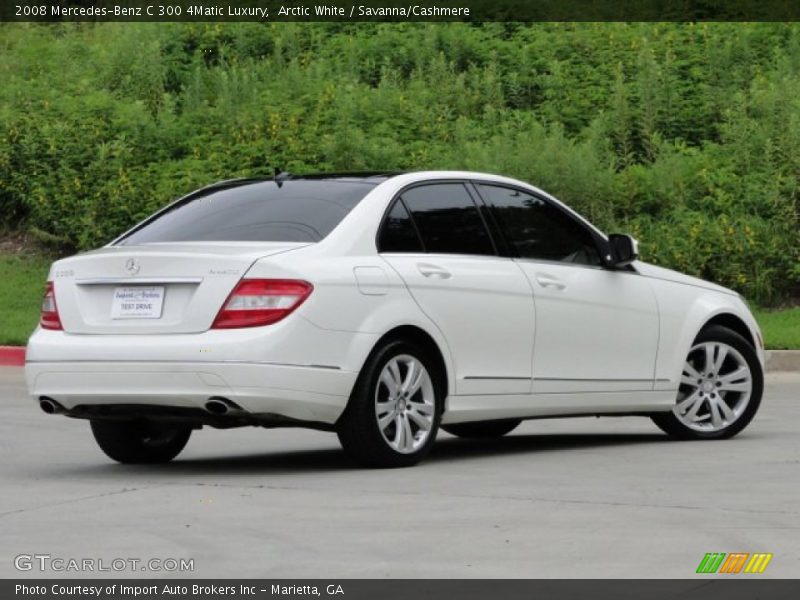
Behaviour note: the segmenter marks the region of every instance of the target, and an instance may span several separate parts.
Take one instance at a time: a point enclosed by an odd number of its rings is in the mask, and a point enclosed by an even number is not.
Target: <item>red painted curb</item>
[[[24,366],[25,362],[25,347],[0,346],[0,366]]]

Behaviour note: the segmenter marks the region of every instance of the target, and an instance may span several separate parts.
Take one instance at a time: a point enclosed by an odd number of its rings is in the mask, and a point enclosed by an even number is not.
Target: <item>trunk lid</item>
[[[199,243],[162,243],[137,246],[111,246],[58,261],[51,268],[50,277],[54,285],[56,301],[64,332],[78,334],[120,334],[199,333],[208,330],[222,305],[235,286],[256,260],[307,246],[303,243],[280,242],[270,243],[203,242]]]

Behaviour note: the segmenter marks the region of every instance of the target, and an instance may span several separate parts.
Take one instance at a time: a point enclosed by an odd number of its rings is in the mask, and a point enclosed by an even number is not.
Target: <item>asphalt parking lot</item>
[[[442,433],[432,456],[417,468],[388,471],[358,470],[349,465],[332,434],[301,430],[204,430],[196,433],[175,463],[156,467],[116,465],[108,460],[95,445],[86,422],[44,415],[25,394],[21,368],[0,368],[2,415],[0,422],[0,577],[64,576],[59,572],[16,571],[13,558],[20,554],[47,554],[58,558],[193,558],[196,577],[491,577],[516,578],[691,577],[706,552],[769,552],[775,555],[762,577],[799,577],[800,565],[800,374],[771,374],[760,414],[743,435],[726,442],[671,442],[644,418],[529,421],[505,439],[487,442],[461,441]],[[151,572],[125,576],[178,576]]]

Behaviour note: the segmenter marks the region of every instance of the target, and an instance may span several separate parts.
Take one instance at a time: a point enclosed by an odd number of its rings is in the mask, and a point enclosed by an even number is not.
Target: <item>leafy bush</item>
[[[0,225],[28,229],[44,240],[78,250],[106,242],[161,205],[205,183],[224,178],[287,170],[464,168],[509,174],[529,181],[558,196],[606,229],[629,230],[642,238],[643,258],[733,287],[761,302],[775,302],[796,288],[800,279],[798,184],[800,180],[800,26],[793,24],[455,24],[156,24],[0,24]]]

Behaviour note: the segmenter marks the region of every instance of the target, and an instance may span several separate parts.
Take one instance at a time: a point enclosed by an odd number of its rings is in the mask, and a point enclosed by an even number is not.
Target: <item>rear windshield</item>
[[[213,191],[183,203],[179,203],[156,218],[135,230],[120,241],[120,245],[136,245],[150,243],[191,241],[316,242],[327,236],[362,198],[375,187],[374,183],[363,181],[325,179],[321,180],[285,180],[280,187],[273,181],[250,183]]]

